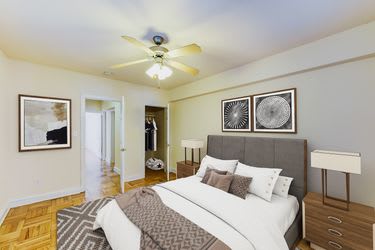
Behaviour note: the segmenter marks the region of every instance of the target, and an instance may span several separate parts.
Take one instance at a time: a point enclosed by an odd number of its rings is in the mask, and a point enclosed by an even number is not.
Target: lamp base
[[[322,201],[324,205],[328,206],[347,211],[349,211],[350,199],[350,177],[349,173],[344,173],[346,176],[346,200],[329,196],[328,197],[327,184],[327,179],[328,181],[327,174],[327,169],[323,169],[321,170],[322,180]],[[329,203],[327,199],[331,200]]]

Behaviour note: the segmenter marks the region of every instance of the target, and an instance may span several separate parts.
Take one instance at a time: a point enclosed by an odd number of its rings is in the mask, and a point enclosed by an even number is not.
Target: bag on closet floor
[[[162,160],[155,158],[151,158],[146,161],[146,167],[152,170],[160,170],[164,168],[164,162]]]

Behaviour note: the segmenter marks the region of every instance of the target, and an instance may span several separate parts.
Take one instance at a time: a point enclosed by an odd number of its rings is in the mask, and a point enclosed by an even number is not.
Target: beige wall
[[[120,98],[123,94],[126,99],[126,115],[125,119],[126,127],[125,135],[127,146],[127,150],[125,159],[127,167],[125,173],[128,177],[142,175],[143,165],[144,105],[166,105],[166,96],[164,92],[155,88],[150,88],[83,74],[21,61],[0,58],[0,82],[1,86],[0,97],[0,113],[2,117],[0,124],[0,152],[1,156],[0,175],[0,206],[4,207],[5,203],[14,200],[66,190],[75,189],[81,187],[81,176],[80,155],[81,151],[80,130],[81,95],[87,95]],[[18,108],[17,95],[22,94],[63,97],[72,99],[72,149],[18,153]]]
[[[85,103],[86,112],[91,112],[95,113],[103,111],[102,110],[102,101],[96,100],[87,99]]]
[[[375,21],[369,23],[319,40],[272,56],[223,72],[171,90],[170,97],[171,101],[179,100],[193,96],[201,95],[252,83],[258,83],[267,80],[271,80],[275,78],[304,72],[305,70],[317,69],[322,67],[371,55],[375,55]]]
[[[0,51],[0,93],[1,93],[5,90],[6,86],[5,76],[6,74],[6,63],[7,61],[5,55],[3,54],[1,50]],[[7,177],[4,171],[7,168],[6,161],[4,160],[6,156],[6,152],[4,150],[0,150],[0,159],[2,159],[2,162],[0,164],[0,172],[1,170],[0,179],[0,183],[5,183],[7,178]],[[7,201],[7,189],[0,186],[0,223],[1,221],[1,215],[3,211],[1,210],[5,209],[5,208]],[[2,113],[2,117],[0,120],[0,131],[5,131],[6,127],[4,120],[6,120],[6,116]],[[8,106],[6,102],[7,101],[2,98],[0,98],[0,110],[4,109]],[[0,146],[1,148],[6,147],[7,143],[1,135]]]

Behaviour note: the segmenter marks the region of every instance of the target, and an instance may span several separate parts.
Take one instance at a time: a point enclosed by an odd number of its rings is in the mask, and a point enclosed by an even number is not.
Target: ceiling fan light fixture
[[[152,78],[155,79],[163,80],[171,76],[173,72],[169,67],[164,65],[160,63],[156,63],[150,67],[146,72],[147,75]]]

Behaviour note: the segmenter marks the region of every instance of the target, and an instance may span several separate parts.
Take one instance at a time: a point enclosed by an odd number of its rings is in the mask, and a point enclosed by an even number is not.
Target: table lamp
[[[199,149],[199,155],[198,164],[200,164],[201,152],[201,147],[202,149],[204,145],[204,141],[203,140],[195,139],[185,139],[181,141],[181,147],[184,147],[185,151],[185,164],[187,164],[187,148],[189,148],[192,150],[191,165],[195,164],[194,163],[194,149]]]
[[[361,174],[361,157],[360,153],[353,153],[339,152],[318,150],[314,150],[311,154],[311,167],[317,168],[321,169],[322,189],[323,204],[344,210],[349,210],[350,198],[350,174]],[[341,199],[328,196],[327,193],[327,170],[339,171],[345,174],[346,178],[346,200]],[[328,198],[342,202],[345,202],[346,207],[342,207],[337,205],[331,204],[327,202],[326,198]]]

